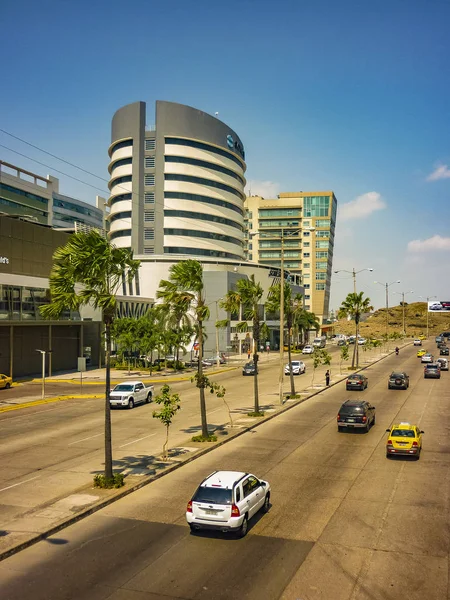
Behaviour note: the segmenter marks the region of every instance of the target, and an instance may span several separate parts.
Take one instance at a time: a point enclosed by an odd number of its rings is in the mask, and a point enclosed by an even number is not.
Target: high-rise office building
[[[112,119],[112,137],[109,149],[110,195],[109,238],[117,247],[129,247],[138,255],[162,255],[175,259],[192,257],[240,260],[244,259],[244,243],[245,157],[242,143],[238,135],[220,120],[197,109],[171,102],[157,101],[155,117],[146,115],[146,103],[136,102],[120,108]],[[154,120],[154,125],[148,128],[145,124]]]
[[[246,258],[250,261],[280,267],[282,250],[281,237],[283,231],[283,244],[284,268],[291,273],[300,274],[305,291],[305,308],[315,313],[322,323],[327,320],[328,316],[337,203],[336,197],[332,191],[319,192],[294,192],[280,193],[276,199],[265,199],[260,196],[248,196],[245,203],[246,246],[245,251]]]

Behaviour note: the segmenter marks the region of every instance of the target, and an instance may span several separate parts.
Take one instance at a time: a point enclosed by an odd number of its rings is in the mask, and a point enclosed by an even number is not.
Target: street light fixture
[[[354,293],[356,296],[356,275],[361,272],[366,271],[373,272],[373,268],[363,268],[356,272],[354,267],[351,271],[342,269],[333,271],[337,273],[343,272],[352,274],[353,280],[353,285]],[[359,364],[359,351],[358,336],[355,341],[355,346],[353,360],[356,358],[356,366],[360,365]],[[353,368],[354,361],[352,365]],[[358,332],[358,327],[357,330]]]
[[[411,290],[407,292],[393,292],[400,295],[402,295],[402,314],[403,330],[403,334],[406,335],[405,322],[405,300],[404,302],[405,295],[412,293],[415,291]]]
[[[426,321],[427,335],[427,340],[429,336],[429,316],[428,303],[430,299],[435,299],[438,297],[435,295],[431,296],[423,297],[425,296],[419,296],[419,298],[420,298],[426,299],[427,305],[427,317]]]
[[[387,342],[388,334],[388,320],[389,322],[388,313],[389,304],[388,301],[388,288],[395,283],[400,285],[400,280],[399,280],[388,283],[384,283],[377,281],[373,283],[379,284],[385,286],[386,296],[386,340]]]

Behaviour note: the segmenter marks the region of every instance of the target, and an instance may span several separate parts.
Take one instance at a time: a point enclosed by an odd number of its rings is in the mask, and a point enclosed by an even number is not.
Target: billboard
[[[429,301],[428,304],[428,312],[433,313],[446,313],[450,314],[450,300],[446,301],[440,301],[434,300],[436,301]]]

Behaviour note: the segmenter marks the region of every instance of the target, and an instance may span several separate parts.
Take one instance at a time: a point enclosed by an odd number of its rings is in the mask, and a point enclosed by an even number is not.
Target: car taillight
[[[363,422],[366,422],[367,421],[367,417],[365,416],[363,416],[362,419]]]
[[[188,502],[186,511],[190,513],[192,513],[192,500]]]
[[[418,442],[416,441],[415,440],[412,444],[412,446],[418,447],[416,446],[418,446]]]
[[[339,413],[337,416],[337,419],[338,421],[341,420],[341,417]]]
[[[231,511],[231,516],[234,517],[238,517],[240,516],[240,512],[238,507],[234,504],[232,504]]]
[[[390,439],[388,439],[387,444],[388,445],[393,445],[393,441]]]

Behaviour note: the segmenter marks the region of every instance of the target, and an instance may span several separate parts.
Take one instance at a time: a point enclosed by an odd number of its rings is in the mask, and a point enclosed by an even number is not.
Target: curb
[[[190,457],[183,461],[169,467],[158,474],[152,476],[144,481],[139,482],[109,498],[106,499],[68,519],[63,521],[46,531],[36,535],[30,539],[0,553],[0,562],[13,555],[49,537],[108,506],[114,502],[121,499],[134,492],[148,485],[164,476],[201,457],[211,452],[215,449],[255,429],[261,425],[294,408],[313,397],[334,386],[342,382],[346,376],[324,388],[311,393],[307,397],[299,399],[289,405],[283,404],[280,410],[236,432],[233,436],[216,443],[212,446],[200,449]],[[392,355],[394,350],[386,355],[354,372],[362,371]]]

